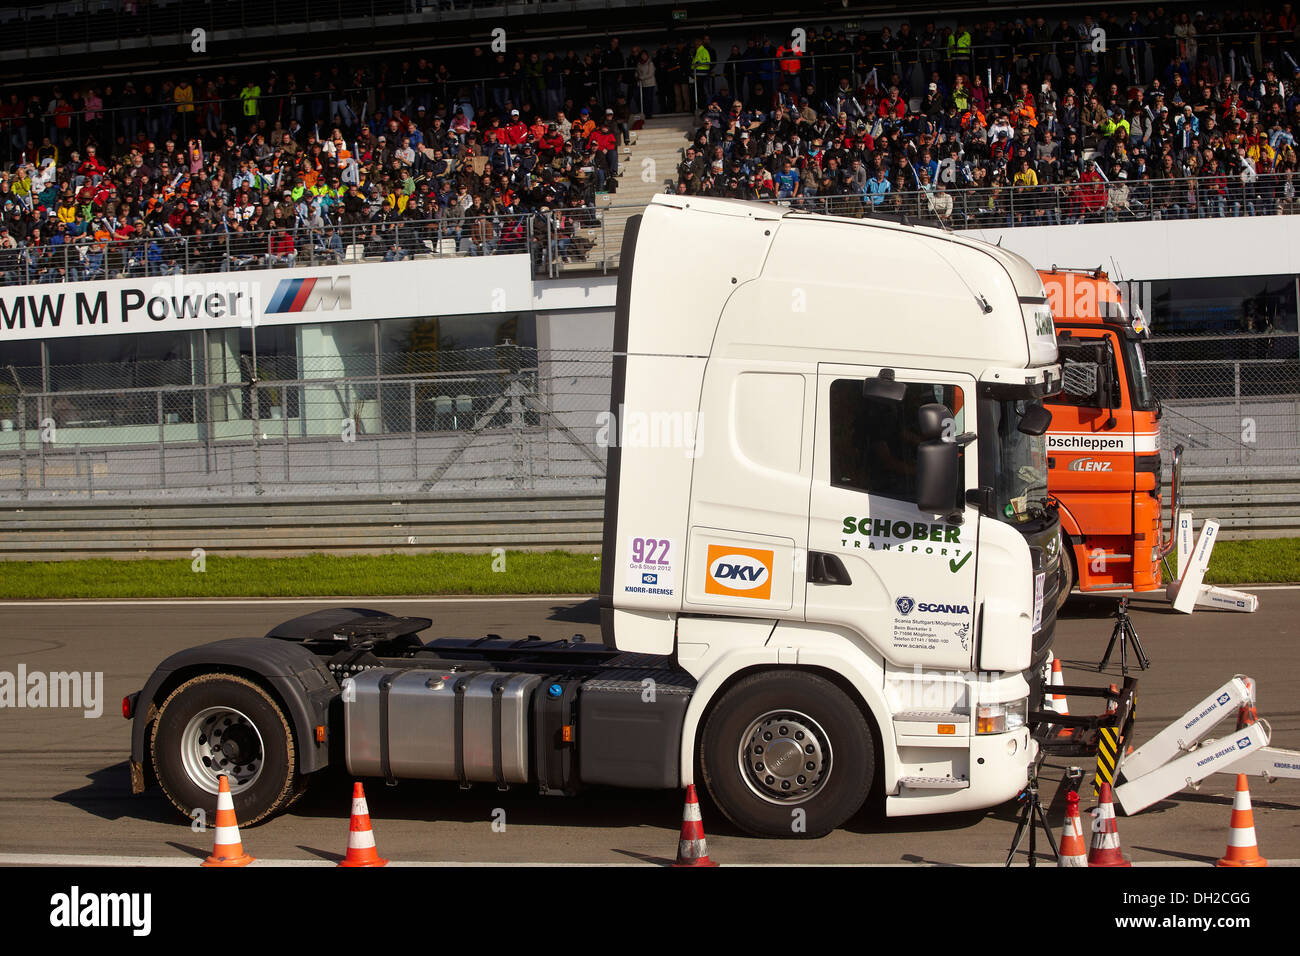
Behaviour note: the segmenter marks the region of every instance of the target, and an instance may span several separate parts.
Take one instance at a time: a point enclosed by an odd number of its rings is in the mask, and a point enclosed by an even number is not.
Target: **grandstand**
[[[243,493],[269,486],[371,489],[399,480],[411,488],[600,484],[602,463],[593,421],[607,388],[610,309],[623,225],[657,191],[740,198],[853,217],[883,216],[989,236],[1042,264],[1113,265],[1144,285],[1156,332],[1199,341],[1153,345],[1153,368],[1188,403],[1292,395],[1297,391],[1296,140],[1300,126],[1300,40],[1291,3],[1255,14],[1211,4],[1109,8],[1080,3],[1030,12],[983,6],[938,17],[836,5],[832,17],[759,16],[732,3],[612,4],[598,33],[575,18],[582,4],[368,3],[197,4],[194,25],[209,31],[208,54],[176,53],[180,3],[29,4],[0,25],[0,41],[28,57],[0,93],[0,495]],[[497,52],[482,38],[487,10],[522,39]],[[1290,464],[1300,446],[1291,414],[1267,461]],[[1224,436],[1198,436],[1227,466],[1248,461]],[[274,45],[306,24],[325,25],[306,50]],[[346,420],[361,439],[340,452],[327,442]],[[275,477],[261,467],[262,442],[281,444]],[[42,421],[58,427],[57,445],[38,434]],[[223,36],[247,33],[236,53]],[[1214,236],[1246,237],[1218,250]]]

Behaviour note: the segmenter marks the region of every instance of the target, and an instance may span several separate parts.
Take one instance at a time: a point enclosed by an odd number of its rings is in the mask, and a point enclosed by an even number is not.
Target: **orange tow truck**
[[[1065,385],[1064,392],[1044,400],[1053,417],[1047,436],[1049,494],[1059,503],[1063,547],[1060,604],[1076,586],[1082,592],[1140,592],[1161,589],[1161,560],[1173,549],[1173,530],[1162,540],[1161,507],[1160,405],[1150,389],[1141,342],[1151,334],[1139,309],[1127,309],[1118,288],[1101,269],[1086,270],[1054,268],[1040,273],[1055,322]]]

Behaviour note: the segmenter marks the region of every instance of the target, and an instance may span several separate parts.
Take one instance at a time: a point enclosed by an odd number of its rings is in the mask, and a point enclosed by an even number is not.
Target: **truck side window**
[[[1063,367],[1072,362],[1095,364],[1099,364],[1106,360],[1106,351],[1103,345],[1103,339],[1089,339],[1087,344],[1058,344],[1059,358]],[[1049,404],[1083,407],[1092,407],[1092,403],[1088,398],[1068,395],[1063,392],[1048,399]],[[1111,375],[1112,389],[1117,391],[1119,380],[1115,355],[1112,350],[1109,360]],[[1119,395],[1113,393],[1111,397],[1112,407],[1119,406]]]
[[[924,404],[938,402],[954,411],[956,434],[963,430],[963,401],[961,389],[954,386],[909,383],[902,403],[863,398],[861,379],[840,379],[832,382],[830,390],[830,482],[832,486],[852,489],[916,503],[916,449],[922,439],[916,429],[918,409]]]

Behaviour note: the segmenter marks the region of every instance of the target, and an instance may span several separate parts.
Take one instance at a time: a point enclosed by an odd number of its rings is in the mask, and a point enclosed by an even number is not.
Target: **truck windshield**
[[[994,516],[1010,523],[1017,524],[1041,515],[1047,494],[1047,461],[1045,436],[1034,436],[1022,433],[1017,426],[1024,412],[1032,403],[1027,400],[1000,400],[981,397],[981,432],[992,440],[981,448],[981,483],[994,489]]]

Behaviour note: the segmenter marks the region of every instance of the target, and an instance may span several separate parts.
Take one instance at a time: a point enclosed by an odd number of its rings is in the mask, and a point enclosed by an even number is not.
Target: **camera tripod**
[[[1041,827],[1051,848],[1054,860],[1059,859],[1059,851],[1041,803],[1038,781],[1038,773],[1042,760],[1041,754],[1028,769],[1028,781],[1018,797],[1021,807],[1017,828],[1004,867],[1010,867],[1026,831],[1029,836],[1028,867],[1037,867],[1037,851],[1036,842],[1037,830]],[[1067,770],[1067,779],[1072,790],[1077,790],[1082,777],[1082,769],[1070,766]]]
[[[1099,672],[1105,670],[1117,642],[1119,643],[1121,655],[1121,671],[1124,676],[1128,674],[1127,655],[1128,644],[1131,642],[1140,669],[1144,670],[1149,667],[1149,662],[1128,612],[1128,597],[1121,597],[1115,613],[1116,620],[1108,646],[1102,659],[1097,668]]]

